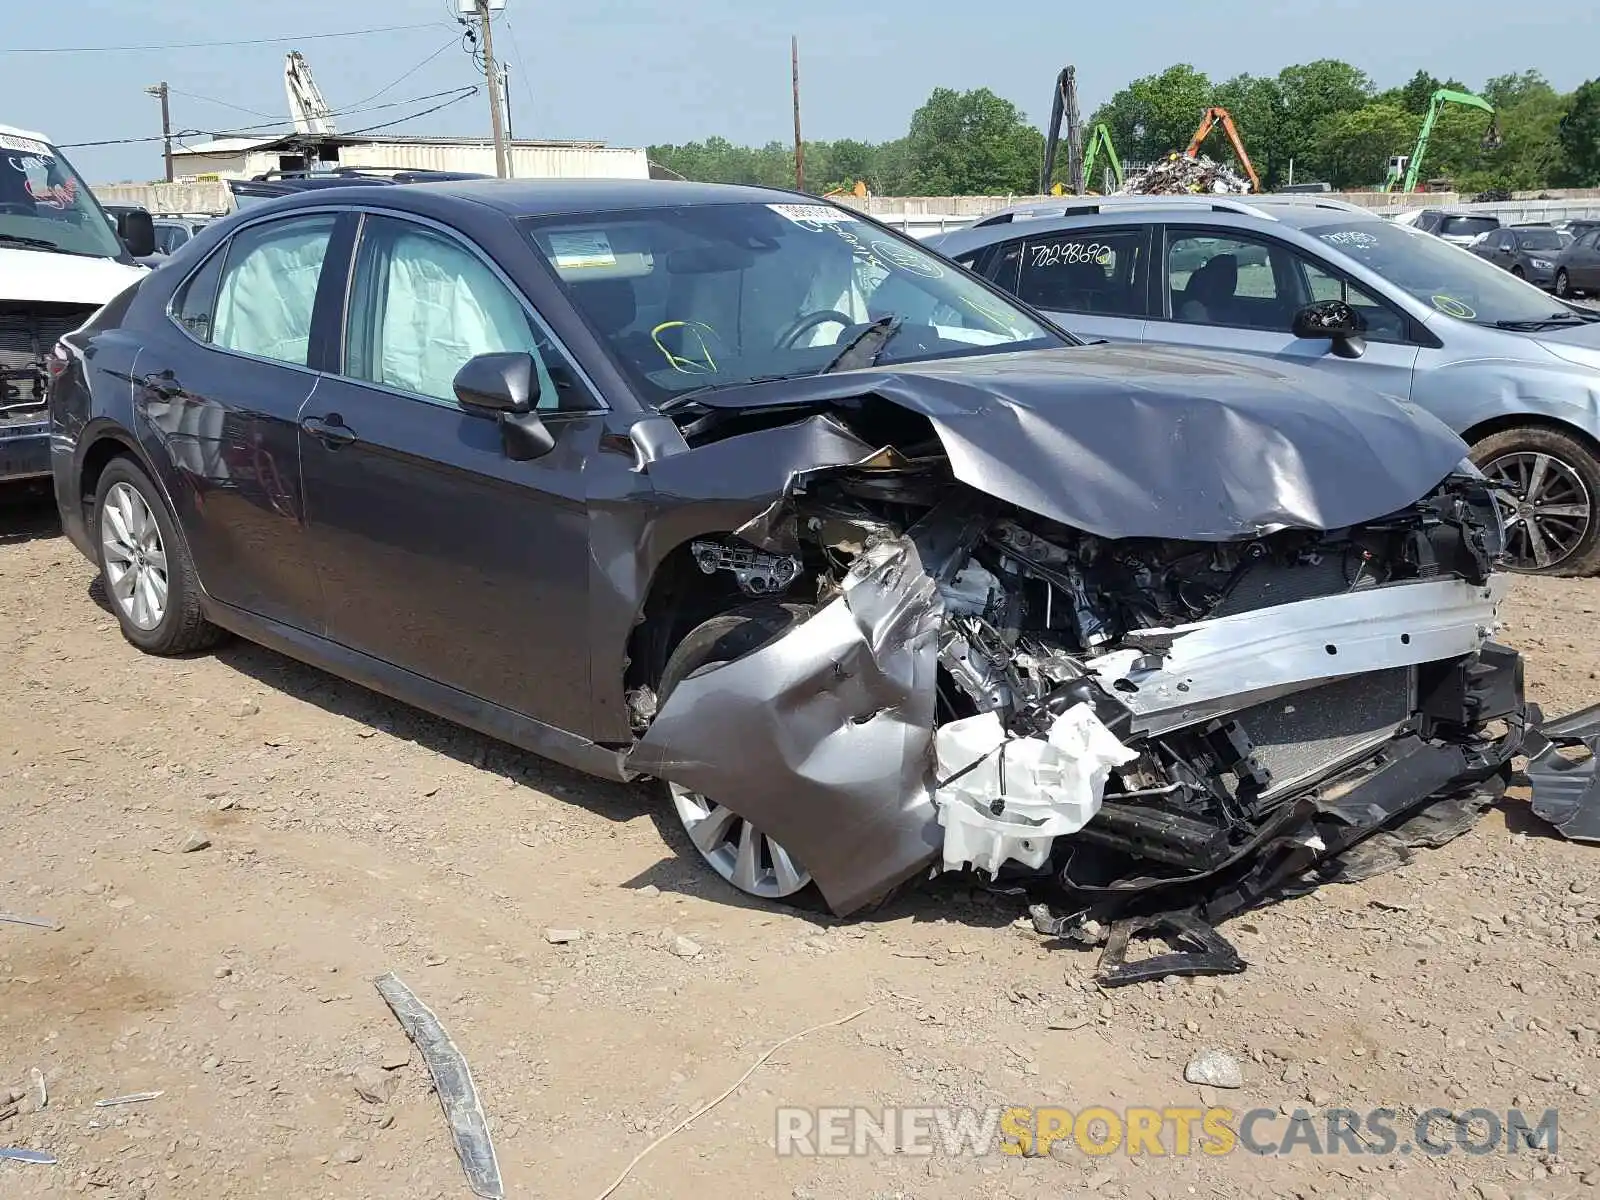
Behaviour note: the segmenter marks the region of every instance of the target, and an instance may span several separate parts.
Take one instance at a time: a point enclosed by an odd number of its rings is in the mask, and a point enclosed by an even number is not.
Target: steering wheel
[[[774,346],[778,349],[793,348],[795,342],[801,335],[827,323],[838,323],[847,328],[858,323],[853,318],[837,310],[820,310],[800,317],[784,329],[775,340]]]

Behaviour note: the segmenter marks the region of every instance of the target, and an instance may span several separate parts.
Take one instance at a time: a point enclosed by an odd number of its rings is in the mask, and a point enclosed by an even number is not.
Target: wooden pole
[[[792,38],[792,66],[796,189],[803,192],[806,187],[801,119],[800,82],[800,73],[798,51],[798,36]]]

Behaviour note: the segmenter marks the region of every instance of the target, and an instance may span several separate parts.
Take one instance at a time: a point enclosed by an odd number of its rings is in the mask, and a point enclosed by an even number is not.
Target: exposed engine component
[[[786,592],[800,574],[802,563],[798,557],[775,555],[749,547],[733,546],[713,541],[695,541],[690,549],[702,573],[711,575],[720,570],[732,572],[740,589],[747,595],[761,597],[777,595]]]
[[[75,330],[93,315],[94,308],[76,305],[0,303],[0,414],[44,408],[49,380],[47,362],[53,346],[62,336]]]

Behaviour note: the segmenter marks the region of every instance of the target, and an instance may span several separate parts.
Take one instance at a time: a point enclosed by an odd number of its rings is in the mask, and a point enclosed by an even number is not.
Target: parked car
[[[1440,209],[1424,209],[1410,223],[1411,227],[1457,245],[1468,246],[1481,235],[1500,228],[1501,220],[1491,215],[1467,211]]]
[[[1557,297],[1568,298],[1579,295],[1594,295],[1600,292],[1600,223],[1579,233],[1573,242],[1563,250],[1557,260],[1553,286]]]
[[[479,182],[412,188],[339,188],[268,202],[211,227],[62,346],[51,406],[56,497],[69,538],[99,566],[124,636],[150,654],[191,653],[229,630],[586,772],[659,778],[695,852],[739,890],[768,899],[796,897],[814,883],[835,911],[849,914],[934,865],[1036,875],[1066,866],[1138,890],[1261,859],[1260,877],[1229,876],[1241,897],[1388,819],[1499,773],[1518,743],[1522,705],[1517,654],[1488,641],[1505,583],[1494,498],[1457,437],[1433,417],[1344,379],[1213,353],[1083,346],[995,288],[854,211],[782,191],[650,181]]]
[[[0,125],[0,321],[0,483],[48,478],[50,471],[46,398],[51,347],[61,335],[81,325],[101,306],[144,274],[131,255],[147,250],[151,238],[148,215],[134,210],[123,219],[127,246],[119,236],[117,220],[103,209],[66,157],[44,135]]]
[[[1569,219],[1558,224],[1557,228],[1575,240],[1591,230],[1600,229],[1600,218],[1594,219]]]
[[[210,218],[182,218],[165,217],[153,219],[156,238],[156,254],[168,257],[190,240],[210,223]]]
[[[1488,232],[1470,246],[1472,252],[1499,267],[1542,288],[1554,287],[1557,259],[1567,244],[1562,233],[1547,225],[1520,225],[1507,227]]]
[[[1472,445],[1473,458],[1501,489],[1515,565],[1521,570],[1569,576],[1600,570],[1600,415],[1593,400],[1600,388],[1600,313],[1563,303],[1469,253],[1344,203],[1307,197],[1255,196],[1075,199],[1025,209],[1027,221],[1000,214],[931,241],[937,249],[1048,313],[1080,336],[1243,352],[1274,364],[1290,362],[1408,399],[1446,421]],[[1336,336],[1300,315],[1307,306],[1328,300],[1346,300],[1360,320],[1353,336]]]

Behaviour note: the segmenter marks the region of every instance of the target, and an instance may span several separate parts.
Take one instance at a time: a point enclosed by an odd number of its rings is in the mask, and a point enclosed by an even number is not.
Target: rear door
[[[1570,285],[1576,289],[1586,291],[1600,290],[1600,229],[1591,229],[1583,234],[1568,252],[1567,263]]]
[[[996,282],[1029,304],[1051,315],[1061,326],[1086,339],[1137,340],[1143,335],[1146,324],[1151,232],[1148,226],[1086,228],[1043,233],[1005,243],[989,269]]]
[[[1353,384],[1408,399],[1419,349],[1404,315],[1356,284],[1330,264],[1277,240],[1239,230],[1175,225],[1164,229],[1163,277],[1157,288],[1164,311],[1146,325],[1145,340],[1246,354],[1348,376]],[[1298,339],[1292,332],[1295,314],[1308,303],[1339,298],[1354,305],[1367,323],[1366,347],[1359,358],[1340,358],[1329,339]]]
[[[141,350],[133,383],[141,436],[152,442],[150,459],[169,468],[168,488],[178,507],[202,583],[215,600],[312,633],[321,627],[321,597],[306,540],[298,445],[300,410],[319,383],[314,369],[314,326],[338,310],[350,224],[335,212],[312,212],[257,222],[242,228],[212,254],[178,288],[168,309],[169,325]]]
[[[435,223],[369,213],[362,221],[341,354],[303,414],[301,448],[308,514],[327,602],[327,636],[346,647],[561,729],[585,729],[591,697],[587,629],[590,552],[583,472],[599,443],[605,419],[596,394],[545,326],[492,261],[464,236]],[[454,397],[451,381],[468,358],[494,351],[529,351],[541,364],[540,412],[556,443],[552,452],[533,462],[508,458],[496,419],[464,410]]]

